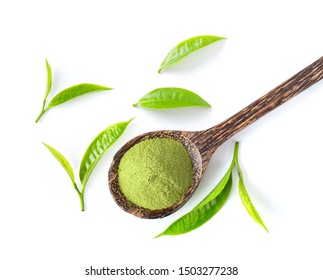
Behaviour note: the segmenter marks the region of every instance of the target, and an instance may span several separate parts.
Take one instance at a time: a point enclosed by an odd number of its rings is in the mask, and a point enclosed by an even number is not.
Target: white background
[[[102,279],[106,277],[85,276],[85,269],[90,267],[135,268],[141,265],[147,268],[167,268],[176,272],[167,277],[149,277],[149,279],[181,279],[194,277],[178,276],[179,266],[238,266],[240,275],[220,279],[318,279],[323,277],[321,265],[323,246],[322,215],[323,211],[322,156],[323,82],[317,84],[238,134],[226,143],[216,152],[196,193],[184,207],[169,217],[158,220],[142,220],[124,212],[114,203],[108,190],[107,173],[113,155],[126,141],[143,132],[162,129],[198,130],[210,127],[225,119],[314,61],[322,56],[323,45],[322,30],[323,25],[321,0],[223,1],[168,1],[129,0],[107,1],[8,1],[2,0],[0,4],[0,94],[1,148],[0,237],[0,279]],[[245,174],[245,183],[251,197],[270,232],[266,232],[250,218],[240,202],[235,182],[229,201],[216,216],[202,227],[186,235],[151,239],[176,219],[191,209],[215,186],[230,164],[235,140],[240,141],[240,161]],[[136,117],[119,141],[103,156],[89,180],[85,196],[86,212],[80,211],[78,198],[64,170],[40,142],[46,142],[62,152],[78,174],[78,166],[88,145],[101,130],[114,123],[127,120]],[[166,111],[152,111],[132,107],[133,103],[149,91],[161,86],[175,86],[189,89],[199,94],[212,105],[212,109],[196,108]],[[49,100],[62,89],[78,83],[95,83],[115,88],[114,90],[89,95],[64,104],[49,111],[37,125],[34,121],[40,111],[46,84],[45,55],[51,65],[53,73],[53,85]],[[203,33],[228,37],[226,41],[208,47],[192,56],[181,64],[158,75],[157,71],[167,52],[180,41]],[[112,279],[135,279],[136,277],[116,277]],[[214,279],[204,275],[203,279]]]

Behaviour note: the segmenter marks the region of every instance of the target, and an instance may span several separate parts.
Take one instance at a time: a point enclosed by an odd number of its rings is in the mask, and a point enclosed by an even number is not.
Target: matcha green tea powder
[[[167,138],[155,138],[142,141],[135,145],[127,151],[121,159],[118,171],[118,177],[120,188],[123,193],[130,201],[139,206],[147,209],[154,210],[166,208],[171,206],[181,200],[192,182],[193,176],[193,169],[191,159],[188,153],[183,145],[177,141]]]

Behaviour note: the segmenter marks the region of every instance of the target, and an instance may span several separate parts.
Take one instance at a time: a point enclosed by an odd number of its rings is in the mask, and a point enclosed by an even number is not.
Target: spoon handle
[[[206,153],[203,156],[210,157],[219,146],[238,132],[255,121],[293,97],[297,95],[323,78],[323,56],[316,61],[302,70],[255,101],[240,111],[221,123],[211,128],[199,133],[198,138],[201,140],[199,149]]]

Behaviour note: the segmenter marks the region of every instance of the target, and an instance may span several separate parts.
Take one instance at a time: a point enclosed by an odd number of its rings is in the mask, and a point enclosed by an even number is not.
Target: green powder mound
[[[180,200],[184,195],[192,182],[193,176],[193,169],[190,157],[183,145],[177,141],[167,138],[156,138],[143,141],[135,145],[125,153],[120,162],[118,172],[118,179],[121,190],[128,199],[135,204],[144,208],[152,210],[162,209],[171,206]]]

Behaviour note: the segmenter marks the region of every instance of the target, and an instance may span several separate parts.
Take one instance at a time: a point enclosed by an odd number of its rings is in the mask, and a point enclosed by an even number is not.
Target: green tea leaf
[[[52,82],[52,75],[51,68],[46,58],[47,80],[47,86],[43,103],[42,109],[39,115],[36,119],[35,122],[37,123],[42,116],[50,109],[58,105],[75,98],[79,96],[105,90],[111,90],[112,88],[107,87],[99,85],[91,84],[79,84],[68,88],[64,90],[59,93],[51,100],[47,106],[48,107],[45,107],[46,101],[50,91]]]
[[[68,174],[73,184],[74,184],[75,180],[74,172],[71,166],[66,158],[58,151],[56,149],[45,143],[43,143],[47,148],[59,162]]]
[[[230,181],[228,180],[232,180],[232,171],[234,166],[234,162],[232,162],[230,167],[224,176],[214,189],[197,205],[194,209],[202,206],[208,203],[217,197],[218,197],[219,194],[222,193],[223,189],[226,188],[227,184]]]
[[[227,181],[225,182],[223,190],[218,194],[218,196],[201,205],[196,207],[192,210],[174,222],[163,232],[156,237],[164,235],[177,235],[186,233],[191,231],[201,226],[214,216],[222,207],[226,201],[229,195],[232,185],[232,179],[231,172]]]
[[[191,231],[199,227],[205,223],[213,217],[222,207],[227,200],[231,190],[232,184],[232,170],[234,165],[232,161],[231,165],[225,175],[213,190],[194,208],[189,212],[171,224],[165,231],[155,237],[159,237],[163,235],[177,235],[186,233]]]
[[[50,92],[52,83],[52,74],[51,67],[47,59],[45,58],[47,74],[47,83],[46,88],[45,95],[43,100],[42,109],[39,115],[36,120],[36,124],[38,121],[45,112],[45,107],[47,98]]]
[[[73,170],[71,166],[67,160],[62,154],[52,147],[44,143],[43,143],[54,156],[61,164],[68,174],[73,184],[74,189],[77,191],[80,200],[81,206],[81,211],[84,211],[84,197],[85,187],[88,180],[94,168],[104,153],[122,134],[126,128],[128,124],[132,121],[132,119],[126,122],[121,122],[110,126],[100,133],[92,142],[86,151],[83,157],[80,168],[79,173],[80,178],[82,185],[81,191],[77,186],[75,182],[75,178]]]
[[[68,88],[64,90],[59,93],[51,100],[46,109],[47,110],[58,105],[75,98],[83,95],[92,93],[105,90],[111,90],[111,88],[93,84],[79,84]]]
[[[80,179],[82,183],[83,188],[82,192],[84,192],[85,187],[88,180],[94,168],[107,149],[122,135],[128,125],[133,119],[130,119],[129,121],[117,123],[108,127],[99,134],[91,143],[87,149],[83,157],[80,165],[79,174]]]
[[[186,89],[173,87],[166,87],[164,88],[158,88],[148,93],[141,98],[138,102],[133,105],[135,106],[139,106],[152,109],[166,109],[175,108],[197,106],[206,107],[210,107],[212,106],[198,95],[193,92]]]
[[[75,184],[75,179],[74,172],[71,166],[66,158],[58,151],[54,148],[47,144],[43,143],[47,148],[59,162],[63,167],[68,174],[72,182],[73,187],[76,191],[79,197],[81,206],[81,211],[84,211],[84,197],[83,193],[79,190],[76,183]]]
[[[50,65],[47,59],[46,60],[47,77],[47,85],[46,89],[45,96],[43,103],[43,108],[44,110],[46,100],[50,92],[52,83],[52,73]]]
[[[199,36],[193,37],[184,41],[180,43],[171,50],[167,55],[161,65],[158,71],[159,74],[163,69],[164,69],[172,66],[178,63],[190,54],[200,49],[217,41],[222,40],[227,38],[209,35],[201,35],[203,36]]]
[[[238,172],[239,179],[238,188],[240,197],[243,204],[245,208],[252,218],[259,224],[268,232],[268,230],[265,225],[257,211],[252,202],[248,194],[244,183],[242,171],[239,165],[238,158],[238,150],[239,144],[237,141],[235,145],[234,157],[235,165]]]

